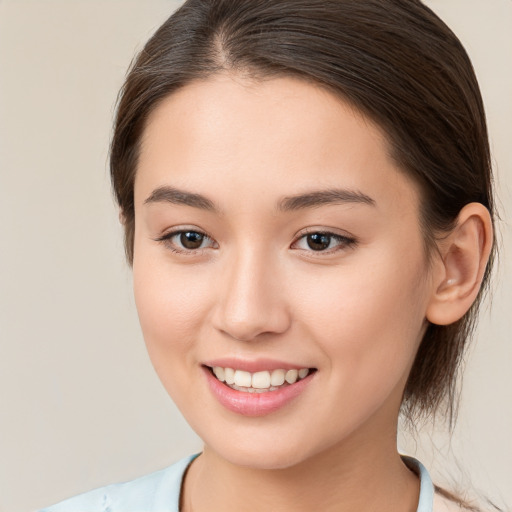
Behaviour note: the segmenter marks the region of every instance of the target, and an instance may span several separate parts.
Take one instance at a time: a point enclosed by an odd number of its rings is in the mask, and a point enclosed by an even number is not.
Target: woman
[[[412,421],[438,412],[453,416],[456,372],[490,273],[494,251],[491,171],[483,105],[469,59],[456,36],[427,8],[417,0],[324,1],[194,0],[186,2],[153,36],[134,63],[121,94],[111,151],[112,179],[125,230],[126,254],[133,268],[136,305],[150,357],[167,391],[205,444],[202,454],[185,459],[167,469],[128,483],[99,489],[59,504],[48,510],[159,511],[245,510],[428,511],[457,510],[463,501],[434,488],[426,468],[417,460],[400,456],[395,445],[399,412]]]

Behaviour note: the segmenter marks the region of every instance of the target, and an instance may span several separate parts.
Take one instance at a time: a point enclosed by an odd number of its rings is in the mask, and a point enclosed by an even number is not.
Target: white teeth
[[[252,377],[251,378],[251,373],[244,371],[240,370],[236,370],[235,372],[234,379],[234,383],[238,386],[249,387],[247,388],[251,387]]]
[[[270,382],[272,386],[279,386],[285,383],[285,371],[281,369],[278,369],[273,371],[271,375]]]
[[[304,378],[305,377],[309,374],[309,369],[303,368],[298,371],[298,375],[300,379]]]
[[[279,389],[280,388],[271,386],[273,387],[263,389],[259,389],[252,387],[249,388],[245,387],[240,387],[234,384],[230,386],[231,388],[239,391],[259,394],[257,393],[262,393],[270,391],[275,391]]]
[[[226,381],[225,380],[225,372],[223,368],[221,367],[214,367],[213,370],[214,373],[218,380],[219,380],[222,382]]]
[[[282,369],[278,369],[271,371],[261,371],[253,373],[241,370],[235,370],[231,368],[224,368],[216,366],[212,368],[214,374],[220,382],[225,382],[232,388],[253,393],[253,392],[272,391],[280,388],[280,386],[294,384],[297,380],[305,378],[310,372],[308,368],[294,369],[286,370]]]
[[[234,378],[235,374],[235,371],[231,368],[225,368],[224,371],[225,382],[228,384],[234,384],[235,380]]]
[[[271,380],[270,373],[267,371],[259,371],[261,372],[257,372],[252,375],[252,387],[255,388],[260,389],[269,388],[271,384]]]
[[[292,384],[296,382],[298,377],[298,370],[294,369],[293,369],[286,371],[285,380],[290,384]]]

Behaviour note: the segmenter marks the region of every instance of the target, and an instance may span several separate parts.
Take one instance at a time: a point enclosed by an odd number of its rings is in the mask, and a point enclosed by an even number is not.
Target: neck
[[[182,512],[192,512],[236,510],[242,512],[269,510],[277,512],[321,510],[325,512],[362,512],[378,510],[382,512],[407,512],[416,511],[419,495],[419,480],[402,462],[396,448],[396,431],[387,434],[381,433],[377,443],[358,444],[358,439],[346,440],[342,445],[331,448],[291,467],[280,469],[258,469],[234,465],[207,447],[191,466],[184,483]]]

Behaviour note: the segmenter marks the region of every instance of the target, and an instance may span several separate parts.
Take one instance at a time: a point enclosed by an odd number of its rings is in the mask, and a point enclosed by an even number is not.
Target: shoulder
[[[197,455],[193,455],[185,458],[166,468],[131,481],[106,486],[81,494],[39,511],[39,512],[141,512],[178,512],[180,490],[184,473],[191,462]]]

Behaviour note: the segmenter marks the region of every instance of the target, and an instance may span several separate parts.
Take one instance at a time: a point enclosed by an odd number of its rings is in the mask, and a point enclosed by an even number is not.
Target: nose
[[[239,254],[234,261],[226,264],[226,270],[220,275],[213,318],[214,327],[220,331],[239,341],[250,341],[255,340],[265,334],[282,334],[290,327],[290,317],[283,280],[277,264],[271,262],[269,257],[259,254],[255,251],[247,250],[243,254]]]

